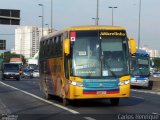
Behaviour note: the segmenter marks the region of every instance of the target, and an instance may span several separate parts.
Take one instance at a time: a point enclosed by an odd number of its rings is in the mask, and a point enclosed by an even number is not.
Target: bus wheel
[[[67,98],[63,98],[63,105],[65,106],[69,105],[69,100]]]
[[[148,86],[147,85],[146,89],[151,90],[152,90],[153,82],[151,81],[149,81]]]
[[[2,77],[2,80],[5,80],[5,77]]]
[[[119,98],[111,98],[110,101],[112,106],[118,106],[119,102]]]
[[[48,92],[48,90],[45,82],[44,91],[44,98],[48,100],[52,99],[51,98],[51,96]]]
[[[47,93],[49,92],[45,91],[44,94],[44,98],[48,100],[52,99],[51,98],[51,95]]]

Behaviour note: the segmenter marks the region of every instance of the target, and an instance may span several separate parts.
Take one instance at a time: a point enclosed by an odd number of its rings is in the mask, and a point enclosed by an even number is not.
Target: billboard
[[[0,9],[0,24],[11,25],[20,25],[20,10],[16,10],[6,9]]]

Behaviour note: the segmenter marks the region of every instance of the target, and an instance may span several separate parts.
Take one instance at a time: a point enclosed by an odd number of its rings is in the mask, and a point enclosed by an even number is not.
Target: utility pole
[[[42,38],[43,36],[43,31],[44,19],[44,5],[42,4],[37,4],[42,7],[42,16],[38,16],[42,18]]]
[[[112,9],[112,27],[114,24],[114,17],[113,19],[114,15],[113,16],[114,12],[113,10],[116,8],[119,8],[117,7],[110,7],[112,6],[108,7]]]
[[[141,28],[140,30],[141,26],[141,0],[139,0],[139,17],[138,30],[138,50],[140,47],[140,39],[141,35],[140,37],[141,32]]]
[[[99,25],[99,0],[97,0],[97,5],[96,18],[96,25]]]
[[[53,14],[52,16],[53,12],[53,0],[51,0],[51,33],[53,29],[53,24],[52,26],[53,22]]]

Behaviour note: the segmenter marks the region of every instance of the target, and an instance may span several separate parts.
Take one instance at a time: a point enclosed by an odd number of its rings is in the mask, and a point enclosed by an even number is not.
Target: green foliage
[[[154,67],[158,70],[160,70],[160,57],[156,57],[155,59],[154,57]]]
[[[24,56],[19,54],[11,53],[9,51],[5,52],[5,53],[0,55],[0,59],[3,59],[3,62],[9,62],[10,61],[10,58],[18,58],[21,57],[24,64],[26,63],[26,60]],[[3,59],[4,58],[4,59]]]

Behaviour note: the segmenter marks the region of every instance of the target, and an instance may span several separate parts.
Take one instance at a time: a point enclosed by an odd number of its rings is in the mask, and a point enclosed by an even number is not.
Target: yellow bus
[[[55,32],[43,37],[40,42],[39,62],[40,76],[40,86],[46,98],[50,99],[51,95],[58,96],[63,99],[63,104],[66,105],[70,100],[81,99],[110,99],[111,105],[119,105],[119,98],[128,98],[130,95],[130,55],[136,53],[135,40],[133,39],[129,39],[124,28],[120,27],[106,26],[77,26],[73,27],[67,28],[63,30]]]

